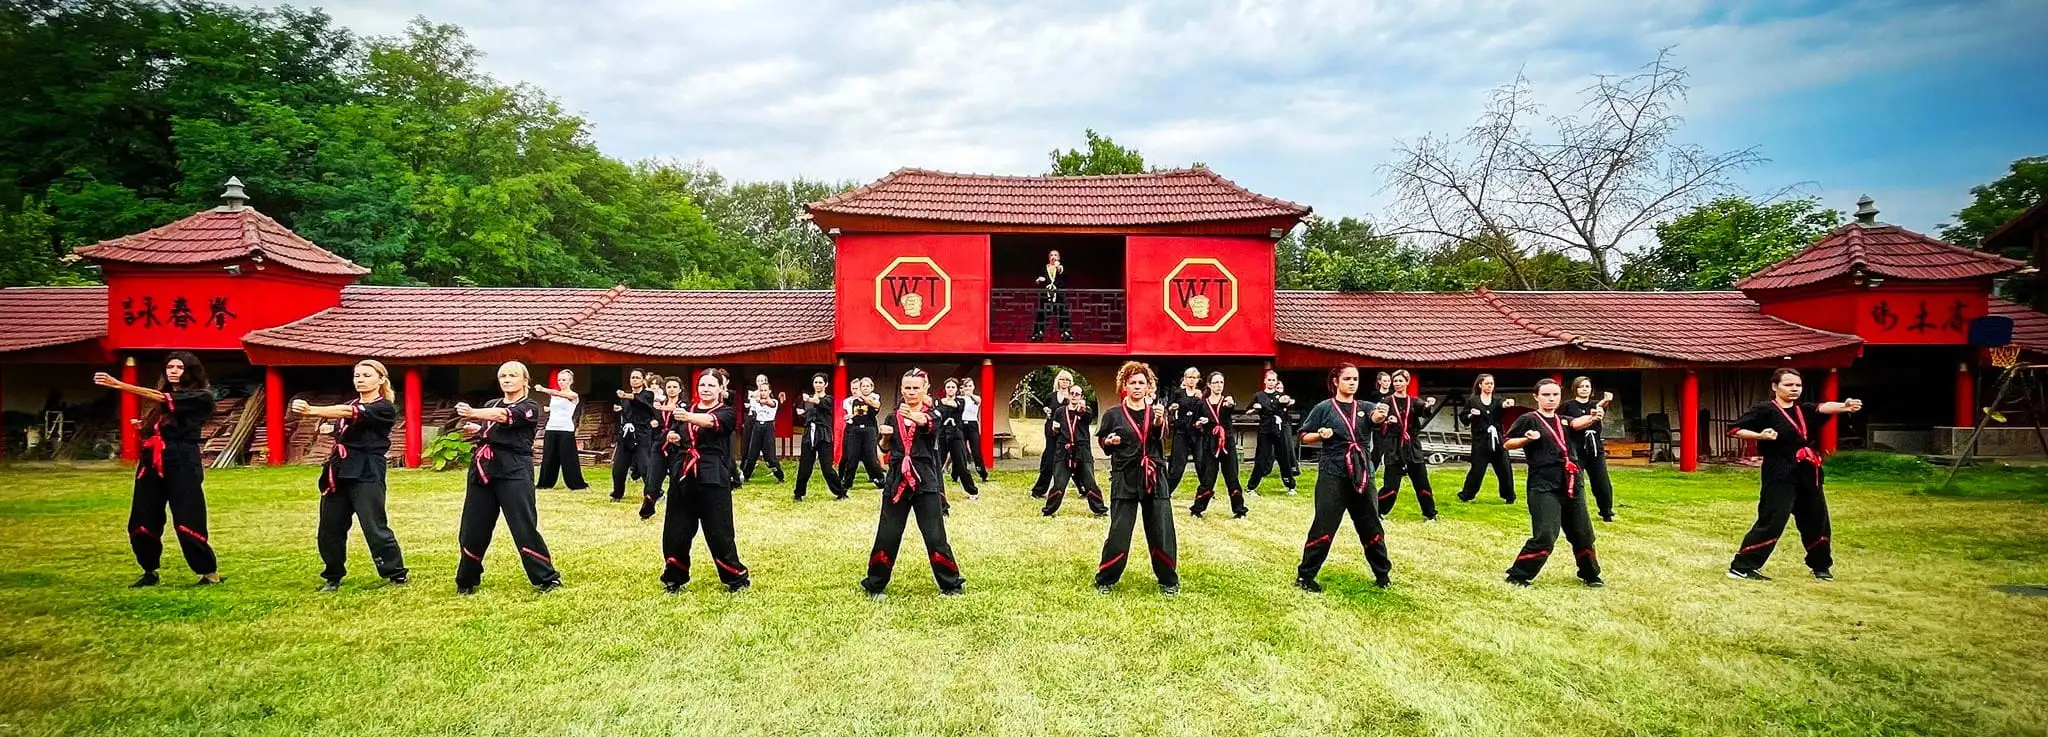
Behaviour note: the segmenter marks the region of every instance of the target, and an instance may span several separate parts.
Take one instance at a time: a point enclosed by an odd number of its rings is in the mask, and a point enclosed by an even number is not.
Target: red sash
[[[1566,474],[1564,490],[1568,498],[1575,498],[1576,477],[1581,469],[1573,459],[1564,432],[1564,419],[1560,416],[1546,417],[1540,412],[1536,412],[1536,417],[1540,426],[1552,433],[1560,450]]]
[[[902,449],[900,461],[900,477],[892,503],[901,501],[906,493],[914,490],[919,481],[913,460],[915,439],[912,434],[917,426],[904,417],[904,413],[900,410],[895,417],[898,438]],[[910,408],[911,411],[929,412],[930,404],[917,408]]]
[[[155,422],[152,435],[143,441],[142,448],[149,451],[152,459],[151,469],[158,478],[165,478],[163,455],[165,444],[162,436],[164,421],[175,412],[174,401],[167,392],[163,403],[164,409]],[[136,478],[141,478],[145,468],[139,464],[137,469]]]
[[[1798,434],[1799,446],[1795,456],[1795,462],[1805,462],[1813,465],[1816,485],[1820,484],[1820,470],[1821,458],[1812,448],[1809,441],[1808,427],[1803,410],[1795,402],[1792,412],[1772,401],[1772,406],[1777,409]]]
[[[1148,440],[1151,429],[1151,406],[1147,405],[1141,412],[1143,423],[1139,422],[1131,417],[1127,403],[1119,406],[1126,421],[1136,430],[1143,482],[1144,495],[1149,497],[1155,493],[1158,485],[1158,470],[1149,452]]]
[[[1354,487],[1354,493],[1364,493],[1370,482],[1370,471],[1368,467],[1362,474],[1359,467],[1364,465],[1364,449],[1357,443],[1356,416],[1358,404],[1355,399],[1348,403],[1332,399],[1332,406],[1344,423],[1347,429],[1346,445],[1343,451],[1346,467],[1346,478],[1351,481]],[[1348,408],[1338,410],[1339,406],[1349,404]]]
[[[1203,403],[1212,420],[1212,426],[1211,434],[1215,435],[1216,445],[1216,454],[1220,456],[1226,453],[1228,445],[1228,430],[1222,422],[1220,415],[1221,403],[1210,403],[1205,399]]]

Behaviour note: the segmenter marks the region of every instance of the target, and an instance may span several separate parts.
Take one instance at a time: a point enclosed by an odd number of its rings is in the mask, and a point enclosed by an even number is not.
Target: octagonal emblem
[[[1219,260],[1212,258],[1185,258],[1164,279],[1164,307],[1166,314],[1184,330],[1190,332],[1217,332],[1238,312],[1240,292],[1238,279]]]
[[[929,257],[898,257],[878,273],[875,279],[875,308],[891,325],[900,330],[917,331],[930,330],[954,307],[951,277]]]

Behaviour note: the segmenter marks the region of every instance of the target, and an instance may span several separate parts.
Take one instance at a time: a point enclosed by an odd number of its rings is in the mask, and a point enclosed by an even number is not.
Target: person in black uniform
[[[967,493],[969,500],[978,499],[978,490],[968,462],[971,455],[963,428],[962,418],[966,407],[963,398],[959,396],[960,382],[950,377],[944,384],[944,396],[933,409],[939,424],[938,444],[941,450],[943,469],[949,463],[951,477],[959,481]]]
[[[647,383],[646,372],[640,369],[632,369],[628,375],[629,389],[618,391],[618,436],[613,449],[612,468],[613,490],[610,497],[615,503],[623,500],[628,477],[645,479],[658,475],[654,461],[656,447],[653,439],[655,398]]]
[[[1064,267],[1061,263],[1059,251],[1054,250],[1049,252],[1044,274],[1036,278],[1036,282],[1042,289],[1034,321],[1034,329],[1031,342],[1042,342],[1048,316],[1055,316],[1062,342],[1074,342],[1071,328],[1065,291]]]
[[[1290,495],[1296,493],[1296,482],[1299,472],[1290,425],[1286,414],[1296,401],[1286,393],[1276,372],[1269,370],[1263,376],[1263,390],[1254,394],[1252,406],[1249,411],[1257,417],[1259,424],[1254,464],[1247,486],[1256,494],[1261,481],[1277,467],[1279,476]]]
[[[786,399],[786,394],[776,395],[770,389],[765,376],[760,376],[748,402],[747,409],[752,422],[746,437],[745,460],[742,471],[742,480],[751,479],[758,461],[765,461],[779,484],[786,479],[775,448],[777,416],[781,405]]]
[[[795,501],[803,501],[814,466],[818,466],[828,490],[838,501],[848,499],[848,492],[833,464],[833,417],[836,407],[830,394],[829,377],[819,372],[811,377],[811,392],[802,395],[801,416],[804,423],[796,481],[793,493]]]
[[[676,470],[682,461],[683,451],[676,440],[669,436],[677,414],[689,401],[688,396],[683,393],[682,377],[664,377],[654,393],[657,402],[654,406],[655,415],[651,423],[652,429],[645,441],[652,444],[652,465],[655,471],[648,476],[639,515],[642,520],[649,520],[658,512],[658,503],[663,496],[663,484],[673,486]]]
[[[1180,592],[1171,485],[1165,481],[1163,437],[1167,431],[1166,407],[1151,401],[1156,375],[1148,365],[1128,360],[1119,368],[1117,382],[1124,399],[1105,413],[1096,436],[1111,458],[1111,503],[1110,524],[1094,583],[1098,592],[1107,595],[1120,578],[1128,562],[1132,528],[1142,519],[1153,569],[1163,595],[1174,596]]]
[[[504,396],[478,408],[458,402],[456,414],[465,421],[459,428],[475,442],[459,532],[460,557],[455,578],[458,594],[473,595],[483,572],[483,561],[502,513],[530,583],[543,595],[561,587],[561,577],[552,562],[547,546],[539,530],[533,481],[534,465],[534,437],[541,410],[530,395],[530,375],[525,365],[514,360],[498,367],[497,382]]]
[[[1329,384],[1334,396],[1314,406],[1300,423],[1300,441],[1320,445],[1318,477],[1314,491],[1314,512],[1295,582],[1296,587],[1315,594],[1324,591],[1317,578],[1330,552],[1335,533],[1348,513],[1363,546],[1366,559],[1380,589],[1390,586],[1391,559],[1386,548],[1384,530],[1372,492],[1372,426],[1390,421],[1384,404],[1371,405],[1356,398],[1360,371],[1348,362],[1331,370]]]
[[[877,422],[880,406],[880,397],[873,390],[873,379],[865,377],[851,381],[850,396],[843,401],[842,411],[846,417],[841,446],[841,458],[838,471],[843,487],[849,490],[856,480],[856,466],[864,468],[870,482],[878,490],[883,489],[883,471],[877,455]]]
[[[221,582],[216,555],[210,544],[200,444],[200,431],[213,415],[214,399],[203,363],[191,352],[171,351],[164,362],[163,381],[154,389],[125,383],[104,372],[94,374],[94,383],[158,403],[143,418],[133,421],[140,427],[142,440],[127,528],[134,555],[143,572],[130,588],[158,585],[167,507],[188,567],[200,576],[198,585],[213,585]]]
[[[1504,448],[1522,450],[1528,467],[1527,488],[1532,534],[1506,573],[1506,583],[1527,588],[1545,565],[1561,529],[1573,551],[1579,577],[1587,587],[1604,587],[1594,546],[1595,540],[1583,493],[1584,481],[1573,450],[1575,433],[1599,421],[1605,412],[1599,409],[1572,420],[1557,414],[1561,393],[1557,380],[1547,378],[1537,382],[1537,410],[1520,416],[1509,430]]]
[[[1440,409],[1434,396],[1419,400],[1406,394],[1412,376],[1404,369],[1394,372],[1391,379],[1392,392],[1381,402],[1389,406],[1386,435],[1391,445],[1385,452],[1386,463],[1383,482],[1378,498],[1382,517],[1388,514],[1398,500],[1399,490],[1404,476],[1413,482],[1418,502],[1426,521],[1434,521],[1437,517],[1425,451],[1421,447],[1421,433]]]
[[[1056,373],[1051,394],[1038,402],[1045,418],[1043,422],[1043,434],[1045,441],[1037,475],[1031,488],[1033,498],[1045,499],[1059,467],[1063,461],[1058,454],[1058,446],[1055,440],[1058,430],[1057,412],[1064,404],[1068,392],[1074,385],[1073,377],[1067,370],[1061,370]]]
[[[1757,519],[1740,546],[1729,567],[1728,577],[1744,580],[1765,581],[1770,579],[1760,572],[1773,551],[1789,519],[1796,519],[1806,553],[1805,562],[1817,580],[1832,581],[1831,524],[1824,494],[1819,442],[1822,430],[1835,414],[1860,412],[1864,402],[1853,398],[1838,402],[1801,402],[1804,381],[1796,369],[1776,369],[1771,376],[1774,399],[1755,405],[1731,425],[1730,436],[1755,441],[1763,462]]]
[[[1208,392],[1199,406],[1201,426],[1197,442],[1197,465],[1199,488],[1197,496],[1189,511],[1193,517],[1202,518],[1212,499],[1220,476],[1228,491],[1234,518],[1243,518],[1248,512],[1238,472],[1238,451],[1231,428],[1235,413],[1235,400],[1224,391],[1225,380],[1222,372],[1212,372],[1208,379]]]
[[[1387,454],[1396,444],[1395,439],[1398,435],[1399,429],[1388,424],[1382,423],[1375,426],[1372,432],[1372,441],[1370,449],[1373,469],[1384,469],[1388,464]],[[1393,396],[1391,373],[1380,371],[1375,374],[1375,382],[1371,390],[1362,390],[1357,396],[1358,400],[1364,402],[1369,406],[1384,404]]]
[[[1164,401],[1169,412],[1172,431],[1172,445],[1165,479],[1169,487],[1177,489],[1188,467],[1194,463],[1201,440],[1198,423],[1206,424],[1204,401],[1200,388],[1201,374],[1196,367],[1187,367],[1182,373],[1179,389]]]
[[[1513,476],[1509,456],[1504,448],[1501,433],[1501,411],[1513,406],[1513,399],[1495,396],[1495,380],[1492,375],[1481,373],[1475,380],[1472,391],[1465,401],[1466,421],[1472,434],[1470,449],[1470,467],[1458,499],[1462,502],[1470,502],[1475,498],[1489,468],[1496,477],[1500,497],[1511,502],[1515,497]]]
[[[973,455],[973,461],[981,483],[987,483],[989,479],[987,471],[988,464],[982,449],[981,419],[983,408],[983,398],[977,393],[975,381],[971,378],[961,378],[961,395],[964,407],[962,421],[963,433],[966,437]]]
[[[690,552],[700,528],[721,582],[733,593],[751,586],[750,574],[737,554],[732,496],[734,478],[730,474],[730,442],[737,418],[734,408],[724,402],[728,378],[723,369],[706,369],[697,375],[695,403],[684,403],[671,416],[665,437],[677,450],[662,537],[664,567],[661,577],[666,593],[679,594],[690,579]]]
[[[902,379],[899,396],[902,404],[883,419],[879,431],[888,452],[888,476],[882,499],[877,532],[861,587],[872,600],[883,599],[910,515],[914,512],[941,596],[963,595],[965,582],[946,535],[943,505],[943,478],[938,462],[937,431],[932,402],[928,396],[929,378],[921,369],[911,369]]]
[[[1064,499],[1067,487],[1070,481],[1086,500],[1091,513],[1098,517],[1105,516],[1109,511],[1093,475],[1092,438],[1090,430],[1094,414],[1087,402],[1083,388],[1076,386],[1068,389],[1065,403],[1055,413],[1057,431],[1048,452],[1058,451],[1060,460],[1042,515],[1049,517],[1056,514]]]
[[[290,409],[297,414],[331,420],[319,429],[333,436],[335,443],[316,484],[320,494],[317,547],[324,565],[322,591],[337,591],[346,572],[347,536],[353,521],[359,520],[379,576],[395,584],[406,584],[409,579],[397,538],[389,528],[386,507],[386,475],[391,432],[399,415],[387,369],[377,360],[362,360],[353,368],[352,382],[358,397],[342,405],[315,406],[302,399],[294,399]]]
[[[1576,449],[1581,467],[1603,522],[1613,522],[1615,517],[1613,490],[1605,459],[1604,443],[1601,436],[1601,422],[1594,422],[1577,433]],[[1572,381],[1573,398],[1565,401],[1558,412],[1569,420],[1590,414],[1596,409],[1604,411],[1613,399],[1612,393],[1605,393],[1596,401],[1593,397],[1593,385],[1589,376],[1579,376]]]

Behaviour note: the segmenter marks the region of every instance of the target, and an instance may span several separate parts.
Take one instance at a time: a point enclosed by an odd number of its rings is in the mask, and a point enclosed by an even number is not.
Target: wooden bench
[[[993,437],[995,449],[995,459],[1010,458],[1012,454],[1015,437],[1011,432],[996,432]],[[1022,457],[1020,452],[1018,457]]]

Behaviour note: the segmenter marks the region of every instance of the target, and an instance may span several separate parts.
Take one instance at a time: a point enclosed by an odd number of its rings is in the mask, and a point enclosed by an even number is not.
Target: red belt
[[[148,467],[160,478],[164,478],[163,455],[166,445],[161,436],[161,427],[158,427],[158,433],[144,440],[142,447],[146,450],[150,451],[153,461]],[[143,466],[138,466],[136,478],[141,478],[145,469]]]
[[[490,483],[490,479],[485,468],[486,462],[495,456],[488,442],[478,446],[474,455],[474,466],[483,482]]]
[[[1809,446],[1802,444],[1795,455],[1795,462],[1807,462],[1813,465],[1816,487],[1821,483],[1821,457]]]
[[[337,483],[336,479],[335,470],[336,463],[331,459],[326,468],[328,487],[323,496],[334,491]],[[337,442],[335,446],[335,458],[345,460],[347,456],[346,446]]]
[[[1369,468],[1362,474],[1358,466],[1364,464],[1364,449],[1354,441],[1350,441],[1346,445],[1344,456],[1346,468],[1346,478],[1354,484],[1354,493],[1364,493],[1370,482],[1370,472]]]

